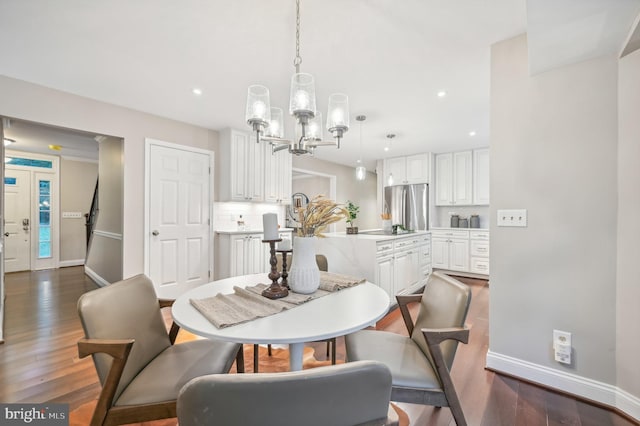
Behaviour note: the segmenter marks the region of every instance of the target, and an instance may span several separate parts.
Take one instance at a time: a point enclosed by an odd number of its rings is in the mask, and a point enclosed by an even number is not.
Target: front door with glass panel
[[[4,181],[5,192],[5,272],[13,272],[31,269],[31,171],[6,169]]]
[[[6,155],[4,184],[5,192],[5,272],[57,268],[58,238],[57,204],[58,196],[58,158],[39,154],[12,152],[8,151]]]
[[[52,225],[54,221],[52,209],[53,205],[54,175],[47,173],[34,173],[35,181],[34,189],[36,193],[37,206],[33,216],[32,244],[34,248],[34,264],[32,268],[38,270],[43,269],[56,268],[56,263],[54,257],[52,239],[55,230]]]

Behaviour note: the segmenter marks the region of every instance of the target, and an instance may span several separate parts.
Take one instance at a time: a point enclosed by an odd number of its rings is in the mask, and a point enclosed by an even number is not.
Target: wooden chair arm
[[[446,340],[453,339],[465,344],[468,343],[470,328],[466,326],[464,327],[459,327],[435,329],[421,329],[426,341],[429,346],[437,345]]]
[[[82,339],[78,341],[79,358],[83,358],[96,353],[105,353],[115,358],[119,359],[126,360],[133,345],[135,339],[122,339],[118,340],[104,339]]]
[[[178,325],[174,322],[173,321],[169,332],[170,343],[173,345],[174,344],[181,326]],[[172,307],[175,301],[174,299],[158,299],[160,307],[160,309],[171,307]]]
[[[110,355],[114,358],[108,373],[102,384],[102,389],[95,408],[91,423],[93,425],[103,425],[108,411],[113,404],[114,397],[122,374],[132,347],[134,343],[134,339],[111,340],[105,339],[81,339],[78,343],[79,355],[81,359],[88,355],[96,353],[105,353]]]
[[[409,303],[416,303],[422,301],[422,294],[414,294],[410,295],[396,295],[396,299],[406,327],[410,337],[414,328],[414,324],[409,311],[408,306]]]

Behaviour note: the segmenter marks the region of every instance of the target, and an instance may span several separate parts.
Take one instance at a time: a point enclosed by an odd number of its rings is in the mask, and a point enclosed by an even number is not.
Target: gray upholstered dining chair
[[[152,282],[144,274],[130,278],[84,294],[78,299],[78,311],[86,337],[78,342],[79,356],[83,358],[92,355],[102,388],[90,425],[115,425],[175,417],[177,396],[184,384],[195,377],[215,373],[227,373],[236,357],[238,357],[238,367],[243,366],[241,344],[200,340],[173,345],[179,329],[175,322],[168,333],[161,312],[161,307],[171,306],[172,301],[158,302]]]
[[[371,361],[365,361],[333,366],[328,366],[294,372],[239,375],[210,375],[194,379],[185,385],[178,397],[177,410],[179,426],[223,425],[227,426],[240,425],[245,426],[260,425],[297,426],[302,425],[309,426],[398,425],[398,416],[389,403],[391,388],[391,376],[388,368],[383,364]]]
[[[336,338],[330,338],[322,341],[322,342],[326,342],[326,357],[331,356],[331,361],[332,365],[336,365]],[[316,256],[316,262],[320,271],[328,271],[328,262],[326,256],[320,254]],[[259,372],[259,352],[258,345],[254,343],[254,372]],[[277,269],[281,272],[283,267],[282,256],[279,252],[277,255]],[[287,270],[289,270],[291,266],[291,255],[287,260]],[[268,355],[272,356],[272,348],[270,344],[268,346]]]
[[[471,292],[468,286],[453,278],[439,272],[434,272],[429,278],[422,294],[401,296],[396,296],[408,333],[409,337],[394,333],[374,330],[362,330],[345,337],[347,361],[376,360],[388,365],[392,375],[392,401],[449,407],[458,426],[466,425],[466,421],[456,392],[450,374],[458,342],[468,343],[469,329],[464,326],[471,299]],[[413,302],[420,303],[419,312],[414,325],[407,305]]]

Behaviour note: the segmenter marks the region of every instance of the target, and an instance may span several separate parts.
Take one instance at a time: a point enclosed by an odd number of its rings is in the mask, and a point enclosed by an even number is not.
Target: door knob
[[[9,237],[10,236],[9,232],[5,232],[4,235],[5,237]]]
[[[157,230],[153,230],[152,233],[153,236],[157,236],[159,235],[159,231]]]

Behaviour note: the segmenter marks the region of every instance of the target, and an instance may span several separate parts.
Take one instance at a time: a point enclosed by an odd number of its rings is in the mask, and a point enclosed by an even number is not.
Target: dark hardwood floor
[[[68,403],[71,410],[95,399],[99,392],[98,381],[91,358],[78,359],[76,343],[83,335],[76,309],[77,298],[83,293],[97,287],[85,274],[80,266],[55,270],[6,274],[5,278],[6,304],[4,344],[0,346],[0,402],[51,402]],[[485,357],[488,347],[488,303],[489,289],[486,281],[459,278],[472,286],[473,296],[468,321],[472,327],[470,343],[459,347],[452,374],[468,423],[481,426],[522,425],[630,426],[634,423],[610,411],[567,396],[485,370]],[[413,425],[441,426],[455,424],[447,407],[440,409],[408,404],[398,404],[409,416]],[[401,317],[395,310],[378,323],[378,328],[406,334]],[[325,359],[325,343],[315,343],[316,359]],[[344,359],[344,342],[341,337],[338,341],[338,359]],[[192,338],[188,333],[181,331],[179,341]]]

